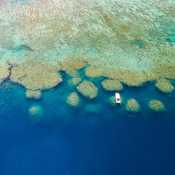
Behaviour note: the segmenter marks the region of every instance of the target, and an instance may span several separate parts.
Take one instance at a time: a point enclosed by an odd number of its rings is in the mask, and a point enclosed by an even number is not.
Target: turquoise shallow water
[[[109,105],[107,100],[114,93],[106,93],[99,85],[99,97],[95,100],[87,100],[81,96],[81,104],[78,110],[71,109],[66,103],[66,97],[73,90],[67,88],[66,81],[56,88],[44,92],[42,100],[30,100],[25,98],[25,88],[6,81],[0,88],[1,93],[0,100],[0,145],[1,149],[0,156],[0,171],[2,175],[45,174],[80,175],[79,174],[87,175],[92,174],[106,175],[123,174],[174,174],[175,170],[174,166],[175,160],[175,154],[174,149],[175,143],[174,134],[175,130],[174,105],[174,94],[169,97],[156,90],[153,83],[140,88],[130,88],[126,86],[124,91],[120,93],[124,99],[134,98],[141,104],[141,111],[137,114],[131,114],[125,111],[124,105],[115,108]],[[147,102],[151,99],[159,99],[166,105],[166,112],[161,114],[156,114],[149,111],[147,107]],[[28,113],[28,108],[33,104],[40,104],[44,109],[44,117],[39,121],[33,120]],[[96,104],[98,111],[94,114],[88,113],[83,110],[86,104]],[[62,75],[66,79],[66,75]]]

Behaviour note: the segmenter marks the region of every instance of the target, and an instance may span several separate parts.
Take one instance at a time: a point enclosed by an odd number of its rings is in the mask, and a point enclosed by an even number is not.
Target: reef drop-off
[[[64,71],[76,78],[84,78],[78,75],[79,70],[86,66],[86,76],[90,78],[101,77],[106,77],[112,80],[117,80],[130,86],[141,86],[148,81],[157,80],[162,77],[169,79],[175,79],[175,49],[171,37],[173,36],[175,21],[174,15],[175,5],[174,1],[168,1],[168,3],[158,0],[152,0],[148,2],[135,0],[133,1],[113,1],[104,0],[102,1],[95,0],[79,1],[58,1],[54,0],[50,1],[41,1],[29,1],[28,3],[4,1],[1,2],[0,11],[0,29],[1,33],[0,38],[0,68],[1,72],[0,83],[4,80],[9,77],[11,81],[19,84],[30,90],[46,90],[54,87],[63,81],[59,71]]]

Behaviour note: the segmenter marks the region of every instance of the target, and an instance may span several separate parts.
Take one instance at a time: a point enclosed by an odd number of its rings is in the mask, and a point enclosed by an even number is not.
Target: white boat
[[[121,103],[121,98],[119,93],[115,93],[115,95],[116,103],[119,104]]]

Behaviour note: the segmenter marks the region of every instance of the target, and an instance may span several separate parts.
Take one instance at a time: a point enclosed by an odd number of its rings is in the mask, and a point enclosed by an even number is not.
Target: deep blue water
[[[152,83],[140,88],[125,87],[125,90],[121,94],[125,101],[130,98],[135,98],[140,104],[142,109],[140,113],[136,114],[131,114],[125,111],[124,105],[116,108],[109,106],[108,99],[113,93],[107,93],[99,86],[99,94],[97,99],[92,101],[84,99],[81,95],[81,104],[78,110],[71,109],[66,103],[66,97],[73,89],[65,89],[66,83],[43,93],[43,97],[40,101],[25,99],[25,88],[12,84],[8,81],[0,86],[0,174],[3,175],[61,175],[121,175],[125,174],[130,175],[158,175],[175,175],[175,169],[175,101],[174,93],[170,96],[165,95],[155,89]],[[146,105],[150,99],[159,99],[166,105],[166,112],[161,114],[156,114],[149,111]],[[35,103],[42,105],[45,113],[41,121],[34,122],[28,112],[29,106]],[[99,109],[99,113],[95,114],[88,114],[84,112],[84,105],[87,104],[96,104]]]

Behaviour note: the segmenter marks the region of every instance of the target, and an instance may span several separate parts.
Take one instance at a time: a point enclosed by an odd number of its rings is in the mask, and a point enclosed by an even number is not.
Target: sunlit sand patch
[[[80,101],[78,95],[74,92],[72,92],[72,94],[71,92],[67,98],[67,102],[69,106],[70,105],[72,107],[77,108],[78,106]]]
[[[39,90],[31,90],[27,89],[26,92],[26,97],[28,98],[41,99],[42,95],[42,92]]]
[[[46,90],[56,86],[57,85],[62,82],[62,80],[61,75],[57,72],[60,70],[60,66],[58,65],[54,65],[42,62],[43,61],[41,61],[28,60],[21,64],[20,64],[12,69],[10,79],[13,82],[18,83],[22,85],[28,89],[35,90]]]
[[[159,79],[155,85],[159,90],[165,93],[172,93],[174,89],[174,86],[166,79],[162,78],[160,79]]]
[[[148,105],[149,109],[155,112],[161,112],[165,111],[165,109],[164,105],[161,101],[157,100],[153,100],[149,102]]]
[[[35,105],[30,106],[29,109],[29,113],[32,118],[32,121],[37,122],[41,120],[44,114],[44,111],[42,107],[43,106],[37,105],[33,104]]]
[[[91,99],[95,98],[98,94],[98,89],[92,82],[85,80],[77,87],[77,89],[81,94],[90,99]]]
[[[9,77],[10,73],[10,69],[11,67],[6,61],[0,60],[0,84],[6,79]]]
[[[101,83],[103,87],[106,91],[119,91],[123,90],[123,86],[121,82],[118,80],[112,80],[106,79],[108,80],[105,80]]]
[[[129,112],[135,113],[140,111],[140,106],[138,102],[134,99],[129,99],[127,102],[126,106],[126,110]]]

